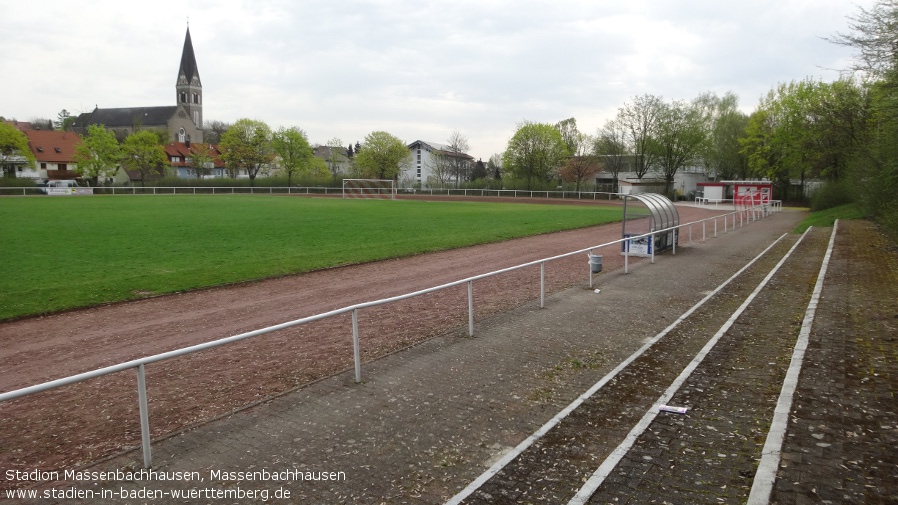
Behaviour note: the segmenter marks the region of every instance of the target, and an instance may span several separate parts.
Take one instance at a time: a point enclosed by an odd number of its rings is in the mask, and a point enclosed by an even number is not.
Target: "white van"
[[[45,193],[51,195],[58,195],[73,194],[77,191],[74,189],[80,187],[76,181],[72,180],[51,180],[47,182],[45,187],[41,187],[40,190]]]

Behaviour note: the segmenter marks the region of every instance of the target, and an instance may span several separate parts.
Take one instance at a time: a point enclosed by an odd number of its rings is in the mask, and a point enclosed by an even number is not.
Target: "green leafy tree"
[[[127,170],[135,171],[139,173],[142,185],[146,185],[147,179],[151,176],[156,175],[160,176],[164,174],[164,168],[168,161],[163,145],[159,142],[159,137],[155,132],[144,130],[128,136],[122,145],[122,166]]]
[[[261,121],[244,118],[235,122],[223,135],[219,146],[222,153],[222,160],[231,172],[232,177],[236,177],[240,169],[244,169],[249,177],[252,185],[262,167],[272,162],[274,155],[271,130],[267,124]]]
[[[23,158],[30,165],[35,164],[35,158],[28,145],[28,139],[25,134],[13,126],[6,123],[0,122],[0,167],[6,177],[15,177],[15,169],[12,160],[19,158]]]
[[[808,178],[841,179],[861,141],[867,120],[865,92],[849,79],[828,83],[807,79],[783,84],[773,89],[762,99],[757,111],[750,117],[743,142],[743,152],[748,158],[750,169],[756,174],[778,181],[785,188],[791,179],[800,180],[802,187]]]
[[[486,179],[487,177],[487,173],[486,164],[481,160],[483,159],[478,159],[478,161],[474,163],[471,174],[471,181]]]
[[[368,134],[365,138],[364,146],[360,149],[358,144],[356,145],[355,166],[359,177],[366,178],[389,179],[397,180],[400,172],[410,166],[412,161],[411,152],[402,140],[384,131],[375,131]]]
[[[850,182],[864,211],[875,219],[894,239],[898,239],[898,199],[894,198],[898,190],[898,125],[898,45],[895,33],[898,26],[898,0],[877,0],[870,9],[859,8],[859,14],[850,18],[849,27],[851,31],[846,34],[838,34],[832,41],[855,49],[857,58],[851,70],[859,70],[870,78],[864,89],[866,93],[866,124],[854,155],[849,158],[848,171],[852,177],[846,179]]]
[[[579,191],[584,180],[600,171],[601,166],[593,151],[595,139],[588,135],[581,133],[577,127],[575,118],[568,118],[555,125],[561,134],[568,151],[569,156],[558,170],[558,175],[564,182],[576,182],[576,191]]]
[[[706,130],[706,141],[702,148],[699,158],[708,175],[716,180],[749,179],[748,163],[746,157],[742,154],[739,139],[743,137],[748,123],[748,115],[738,109],[738,97],[730,91],[720,98],[715,94],[709,92],[701,95],[696,99],[696,104],[701,110]]]
[[[288,182],[289,186],[292,182],[293,176],[308,170],[309,163],[313,157],[313,151],[308,141],[306,133],[296,126],[289,128],[280,127],[273,135],[271,144],[275,154],[276,154],[279,167],[287,174]]]
[[[66,109],[62,109],[57,116],[57,120],[54,124],[55,128],[59,130],[66,131],[70,131],[72,125],[76,119],[76,117],[72,116]]]
[[[123,154],[122,147],[118,142],[114,133],[108,130],[103,125],[89,125],[86,134],[75,148],[74,160],[77,164],[75,171],[83,178],[88,179],[93,186],[97,186],[100,181],[104,183],[109,179],[113,178],[118,171],[121,163]]]
[[[526,180],[526,185],[528,190],[532,188],[534,182],[548,182],[554,178],[557,170],[569,154],[568,149],[561,134],[557,128],[551,124],[541,123],[523,122],[509,141],[503,157],[503,167],[517,179]]]
[[[695,103],[686,103],[682,101],[674,101],[664,105],[658,115],[656,133],[652,140],[651,145],[658,163],[658,170],[665,179],[666,192],[672,196],[674,179],[678,171],[689,163],[695,161],[699,155],[706,139],[706,130],[700,107]]]
[[[214,167],[216,154],[211,144],[201,143],[192,143],[190,147],[188,164],[193,170],[198,180],[211,174]]]

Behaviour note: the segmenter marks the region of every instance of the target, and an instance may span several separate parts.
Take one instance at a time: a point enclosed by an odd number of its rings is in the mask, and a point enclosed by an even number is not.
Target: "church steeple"
[[[202,130],[202,86],[199,75],[194,51],[188,25],[184,44],[176,86],[177,102],[178,105],[183,105],[198,129]]]

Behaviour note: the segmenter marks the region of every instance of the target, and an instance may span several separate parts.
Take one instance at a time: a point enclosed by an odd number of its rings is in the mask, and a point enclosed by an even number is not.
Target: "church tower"
[[[176,86],[177,104],[185,108],[198,130],[202,131],[203,126],[202,101],[202,87],[190,34],[188,26],[184,44]],[[203,139],[192,139],[197,142]]]

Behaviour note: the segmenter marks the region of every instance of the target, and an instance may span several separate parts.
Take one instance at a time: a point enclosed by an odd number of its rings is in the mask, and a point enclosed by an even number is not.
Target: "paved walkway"
[[[654,265],[644,260],[631,265],[631,272],[611,271],[598,276],[598,294],[584,285],[548,297],[545,309],[539,309],[535,302],[476,324],[476,337],[469,338],[464,328],[363,366],[364,383],[355,385],[351,371],[153,444],[154,472],[195,472],[203,481],[65,482],[63,487],[96,494],[89,502],[122,503],[122,493],[152,503],[250,503],[266,497],[270,503],[442,503],[464,488],[500,457],[532,433],[782,234],[791,230],[802,215],[787,211],[702,243],[682,244],[676,255],[659,255]],[[141,469],[139,450],[89,469],[93,471],[135,471]],[[781,503],[805,503],[797,486],[779,486]],[[821,487],[829,483],[830,473],[805,471],[796,479],[819,478]],[[796,446],[790,461],[813,464],[813,457]],[[707,478],[714,481],[716,472],[733,470],[717,464]],[[496,503],[530,503],[529,499],[507,500],[496,498]],[[187,500],[173,497],[174,493],[195,493]],[[894,486],[875,496],[896,492]],[[43,503],[69,502],[65,500],[39,500]],[[886,462],[883,473],[895,469]],[[97,499],[101,492],[113,498]],[[709,498],[708,504],[726,502]]]

